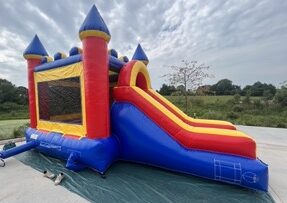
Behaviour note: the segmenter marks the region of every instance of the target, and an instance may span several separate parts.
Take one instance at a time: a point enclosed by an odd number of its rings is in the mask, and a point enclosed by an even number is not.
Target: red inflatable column
[[[48,55],[45,49],[39,39],[37,35],[35,35],[35,36],[29,45],[24,52],[23,57],[27,60],[28,72],[28,83],[29,105],[30,123],[30,127],[32,128],[36,128],[37,126],[36,100],[35,89],[34,72],[34,68],[41,63],[41,58],[44,56],[48,56]]]
[[[29,105],[30,123],[30,127],[32,128],[36,128],[37,124],[36,105],[35,84],[34,79],[34,68],[38,65],[39,65],[41,60],[39,59],[34,58],[27,59],[28,71],[28,83]]]
[[[85,88],[86,113],[87,135],[90,138],[103,138],[109,136],[110,132],[109,104],[109,90],[108,69],[108,65],[107,44],[105,40],[101,38],[97,37],[88,37],[83,40],[83,56]]]
[[[110,126],[109,93],[109,80],[108,55],[107,44],[110,38],[109,32],[103,20],[95,6],[93,6],[86,18],[80,29],[79,33],[83,44],[83,57],[82,57],[84,69],[85,98],[86,112],[86,119],[87,137],[92,139],[105,138],[110,135]]]

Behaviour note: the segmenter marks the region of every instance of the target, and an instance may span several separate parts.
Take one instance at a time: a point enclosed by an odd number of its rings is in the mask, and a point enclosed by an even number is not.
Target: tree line
[[[26,87],[20,86],[18,87],[13,84],[9,81],[5,79],[1,79],[0,77],[0,111],[3,112],[9,111],[12,109],[16,110],[17,109],[21,109],[23,105],[24,106],[27,106],[28,102],[28,91]]]
[[[280,88],[276,88],[274,85],[260,82],[258,81],[251,85],[247,85],[242,88],[238,85],[233,84],[232,80],[227,79],[223,79],[212,85],[205,85],[199,86],[195,91],[189,90],[187,92],[188,95],[201,95],[199,96],[208,95],[222,96],[225,95],[235,95],[237,94],[243,96],[254,96],[263,97],[267,100],[271,100],[276,97],[276,100],[284,106],[287,106],[287,86],[285,82]],[[184,95],[184,89],[181,84],[178,86],[163,84],[158,92],[163,95],[167,96],[174,95]]]

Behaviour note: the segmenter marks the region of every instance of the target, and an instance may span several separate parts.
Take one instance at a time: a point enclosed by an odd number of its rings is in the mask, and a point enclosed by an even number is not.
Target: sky
[[[27,86],[27,71],[26,62],[22,56],[23,52],[30,42],[35,34],[37,34],[51,57],[58,51],[68,53],[73,46],[82,46],[78,34],[79,29],[92,5],[96,5],[111,33],[111,40],[108,46],[118,51],[119,55],[125,55],[131,58],[138,43],[142,45],[150,61],[148,67],[152,80],[153,88],[158,89],[167,80],[163,76],[170,71],[166,66],[173,65],[180,65],[182,60],[195,60],[211,67],[208,72],[215,77],[204,80],[204,84],[212,84],[223,78],[228,78],[235,84],[243,86],[259,81],[273,84],[277,86],[282,82],[287,80],[287,0],[218,0],[214,1],[202,0],[109,0],[82,1],[74,0],[11,0],[1,1],[0,8],[0,78],[6,78],[18,86]]]

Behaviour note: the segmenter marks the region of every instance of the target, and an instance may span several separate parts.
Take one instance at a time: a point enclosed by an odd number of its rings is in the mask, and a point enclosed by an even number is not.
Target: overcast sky
[[[265,0],[255,1],[235,0],[231,1],[218,0],[214,1],[200,0],[141,0],[80,1],[72,0],[36,0],[32,1],[22,0],[10,0],[1,2],[0,7],[0,78],[6,78],[17,85],[27,86],[26,63],[22,56],[24,50],[36,33],[51,56],[58,51],[68,52],[72,46],[82,46],[78,36],[78,31],[85,17],[92,5],[96,5],[108,27],[112,36],[108,47],[117,50],[120,55],[127,55],[130,59],[139,41],[150,60],[149,68],[153,87],[158,89],[165,80],[160,77],[167,72],[165,65],[178,65],[182,59],[196,60],[212,67],[209,72],[216,77],[208,79],[204,83],[212,83],[224,78],[230,79],[236,84],[241,85],[252,84],[257,81],[272,83],[277,85],[287,79],[287,0]]]

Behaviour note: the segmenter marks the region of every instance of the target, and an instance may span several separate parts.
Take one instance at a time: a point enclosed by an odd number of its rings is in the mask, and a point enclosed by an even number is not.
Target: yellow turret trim
[[[25,59],[40,59],[44,56],[33,54],[25,54],[27,55],[23,55]]]
[[[107,42],[109,42],[111,37],[106,33],[101,31],[95,30],[86,30],[79,33],[79,35],[80,39],[82,40],[88,37],[94,36],[92,37],[98,37],[102,38]]]

